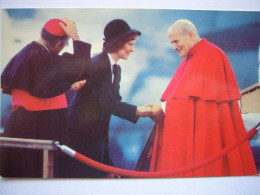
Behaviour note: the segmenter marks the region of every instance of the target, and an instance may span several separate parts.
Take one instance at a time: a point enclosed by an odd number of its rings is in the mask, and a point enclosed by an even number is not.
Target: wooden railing
[[[4,137],[0,137],[0,147],[4,147],[21,148],[34,149],[38,149],[43,150],[43,169],[42,167],[43,178],[53,178],[53,174],[54,150],[57,150],[56,141],[50,140],[44,140],[28,139],[16,138]]]

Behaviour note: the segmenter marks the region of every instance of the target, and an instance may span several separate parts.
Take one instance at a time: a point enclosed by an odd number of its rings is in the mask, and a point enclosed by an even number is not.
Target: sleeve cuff
[[[161,102],[161,106],[164,113],[165,113],[166,107],[166,100],[165,102]]]

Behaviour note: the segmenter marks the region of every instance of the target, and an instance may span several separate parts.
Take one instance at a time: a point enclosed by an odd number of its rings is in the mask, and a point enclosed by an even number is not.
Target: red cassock
[[[220,152],[222,149],[231,145],[246,134],[246,132],[239,108],[238,101],[240,97],[239,89],[233,72],[230,64],[225,54],[216,46],[202,38],[190,51],[187,57],[183,60],[171,81],[162,96],[161,100],[166,102],[165,118],[159,122],[156,135],[150,170],[155,171],[169,170],[176,169],[200,162]],[[257,171],[249,142],[247,141],[223,157],[212,163],[199,169],[175,176],[173,177],[200,177],[215,176],[256,175]]]

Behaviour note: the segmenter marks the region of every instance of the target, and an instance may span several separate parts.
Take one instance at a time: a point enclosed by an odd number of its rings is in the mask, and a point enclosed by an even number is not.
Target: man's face
[[[55,46],[53,46],[51,51],[53,52],[51,53],[58,54],[65,48],[63,47],[67,47],[69,44],[69,39],[66,40],[61,42],[56,43]]]
[[[174,50],[176,50],[179,54],[180,57],[185,57],[187,56],[190,49],[191,49],[192,45],[191,35],[189,34],[184,34],[182,31],[181,27],[178,25],[174,25],[176,26],[173,26],[171,31],[169,33],[169,39],[172,45]]]
[[[134,47],[136,40],[131,40],[127,42],[126,42],[121,49],[118,50],[117,53],[118,58],[121,59],[127,60],[129,55],[130,55],[131,52],[134,52]]]

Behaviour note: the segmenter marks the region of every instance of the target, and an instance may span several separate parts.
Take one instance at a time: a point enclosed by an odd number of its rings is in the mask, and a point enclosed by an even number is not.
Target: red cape
[[[151,171],[155,171],[175,169],[187,166],[205,160],[217,153],[224,148],[234,143],[238,139],[246,134],[245,128],[242,120],[237,101],[240,97],[239,89],[236,80],[229,62],[224,53],[217,47],[203,39],[193,47],[189,53],[188,57],[183,60],[176,73],[163,94],[161,100],[167,101],[164,121],[159,121],[155,142],[151,164]],[[228,175],[253,175],[257,173],[249,142],[246,142],[239,147],[213,163],[197,170],[180,175],[177,177],[223,176]]]

